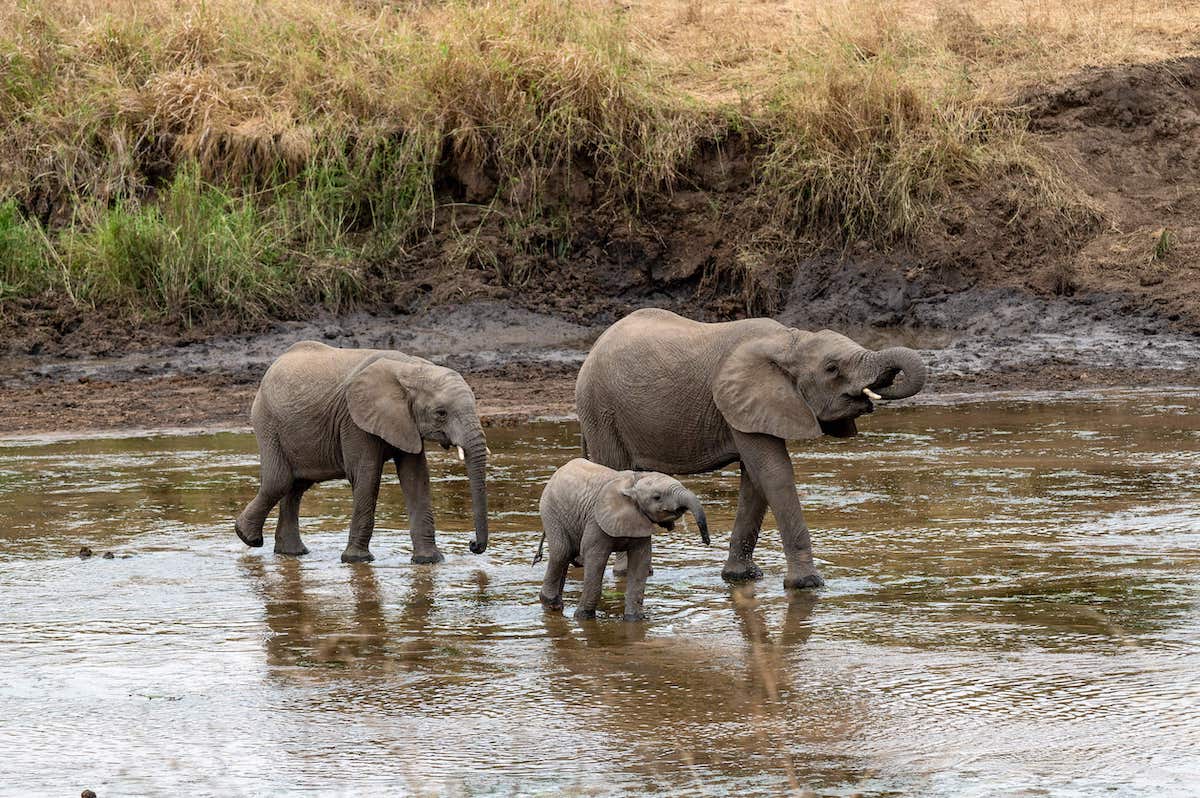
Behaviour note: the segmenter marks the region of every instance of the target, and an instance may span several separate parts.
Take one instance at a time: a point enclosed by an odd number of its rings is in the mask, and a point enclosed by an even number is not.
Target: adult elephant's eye
[[[826,364],[825,368],[825,372],[830,376],[837,376],[839,372],[838,364],[831,362]]]
[[[445,420],[447,417],[447,411],[443,408],[439,408],[435,410],[435,417],[439,420]]]

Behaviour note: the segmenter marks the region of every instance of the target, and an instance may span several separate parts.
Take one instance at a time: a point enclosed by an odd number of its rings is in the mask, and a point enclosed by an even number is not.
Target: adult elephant
[[[752,557],[768,505],[779,524],[787,565],[785,589],[803,589],[823,585],[814,564],[810,537],[795,489],[793,470],[785,441],[829,435],[847,437],[856,434],[855,418],[874,409],[872,400],[905,398],[922,390],[927,369],[915,351],[897,347],[872,352],[834,331],[805,332],[765,318],[713,324],[695,322],[664,310],[644,308],[612,325],[596,342],[577,376],[576,399],[586,458],[610,467],[687,474],[716,470],[736,461],[741,463],[739,502],[723,578],[734,582],[762,576]]]
[[[393,460],[410,515],[413,563],[434,563],[444,559],[436,544],[424,441],[428,440],[446,447],[457,446],[466,464],[474,512],[475,537],[469,549],[481,554],[489,543],[485,478],[487,449],[472,390],[457,372],[402,352],[335,348],[311,340],[295,344],[269,367],[254,400],[251,416],[260,454],[261,479],[259,491],[234,524],[238,537],[249,546],[263,546],[263,522],[276,503],[281,503],[274,544],[276,553],[302,555],[308,551],[301,540],[298,522],[301,497],[313,483],[346,477],[352,485],[354,504],[347,546],[341,556],[343,563],[373,560],[369,551],[382,468]]]

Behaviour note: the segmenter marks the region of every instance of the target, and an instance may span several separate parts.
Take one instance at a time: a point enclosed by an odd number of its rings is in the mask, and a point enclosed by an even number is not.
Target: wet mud
[[[486,426],[569,416],[574,412],[574,379],[592,341],[605,329],[607,323],[580,323],[515,307],[511,302],[491,301],[448,306],[414,314],[359,314],[305,322],[280,322],[269,331],[137,349],[119,354],[74,357],[10,356],[0,362],[0,432],[9,434],[100,429],[245,428],[257,383],[269,364],[295,341],[314,338],[336,346],[398,349],[459,370],[473,387]],[[875,325],[870,308],[885,309],[904,291],[859,271],[838,279],[855,290],[856,305],[806,297],[810,289],[797,284],[792,299],[777,318],[785,324],[809,329],[834,328],[873,348],[901,344],[920,349],[931,369],[927,388],[913,403],[941,393],[1084,389],[1115,386],[1200,385],[1200,338],[1132,317],[1117,325],[1109,313],[1087,313],[1088,301],[1042,300],[1006,289],[944,296],[939,302],[908,303],[916,326],[895,327]],[[956,318],[954,328],[941,326]]]
[[[1200,400],[1169,393],[1118,391],[973,402],[944,393],[926,405],[893,408],[864,419],[857,438],[795,445],[792,458],[826,589],[788,598],[781,588],[785,562],[769,515],[756,558],[766,578],[749,587],[730,588],[719,577],[738,492],[734,471],[684,478],[708,508],[713,547],[682,525],[656,542],[644,624],[621,623],[623,583],[607,579],[597,622],[571,621],[580,575],[567,579],[566,616],[544,613],[537,600],[542,568],[529,565],[540,532],[535,499],[549,473],[579,451],[575,426],[545,423],[490,431],[492,544],[484,556],[469,555],[469,500],[460,464],[438,451],[430,462],[443,565],[411,566],[402,497],[393,479],[383,486],[371,566],[339,563],[352,504],[345,484],[323,484],[306,495],[301,528],[311,554],[299,560],[243,547],[230,522],[256,488],[257,457],[249,434],[34,438],[0,443],[0,642],[1,784],[21,785],[25,794],[61,791],[63,773],[100,794],[260,794],[397,789],[417,795],[545,793],[915,795],[1190,796],[1200,764],[1200,645]],[[78,559],[81,545],[119,557]]]

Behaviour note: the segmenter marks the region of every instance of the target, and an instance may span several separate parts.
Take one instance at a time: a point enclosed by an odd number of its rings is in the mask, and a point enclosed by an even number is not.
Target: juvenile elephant
[[[489,542],[485,480],[487,449],[472,390],[457,372],[400,352],[333,348],[317,341],[298,342],[272,364],[264,376],[250,413],[260,453],[261,481],[260,490],[234,523],[237,536],[249,546],[263,546],[263,521],[274,506],[281,503],[274,544],[276,553],[299,555],[308,553],[299,532],[299,506],[304,492],[316,482],[346,477],[352,486],[354,505],[347,546],[341,557],[342,562],[372,561],[369,549],[382,471],[386,461],[394,461],[410,518],[413,563],[436,563],[444,559],[436,544],[424,440],[458,448],[467,468],[474,513],[475,536],[470,545],[471,552],[482,553]]]
[[[578,457],[557,470],[548,482],[539,501],[544,532],[542,541],[550,543],[545,579],[539,597],[547,609],[561,610],[566,571],[574,558],[582,556],[585,572],[583,589],[575,617],[581,619],[594,618],[606,566],[612,551],[625,551],[629,557],[625,599],[625,620],[641,620],[646,579],[650,569],[651,538],[655,525],[667,529],[687,510],[696,518],[704,544],[709,543],[706,515],[697,497],[676,480],[661,473],[619,472]],[[541,543],[534,563],[542,558]]]
[[[586,458],[610,467],[688,474],[714,470],[739,460],[741,469],[739,503],[723,577],[731,582],[762,577],[752,557],[768,505],[779,524],[787,566],[785,589],[817,587],[823,583],[814,565],[810,537],[797,496],[786,440],[856,434],[855,418],[874,409],[872,400],[905,398],[922,390],[927,369],[917,352],[900,346],[873,352],[832,331],[805,332],[765,318],[710,324],[692,321],[665,310],[644,308],[612,325],[596,342],[577,375],[576,400]]]

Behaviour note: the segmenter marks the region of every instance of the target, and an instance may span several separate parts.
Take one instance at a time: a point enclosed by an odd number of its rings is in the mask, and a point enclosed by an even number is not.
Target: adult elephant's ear
[[[635,476],[632,472],[623,472],[619,477],[609,482],[602,490],[594,511],[595,519],[605,533],[613,537],[650,537],[654,530],[654,525],[641,511],[636,501],[634,490]]]
[[[393,446],[406,452],[415,453],[422,451],[422,441],[410,408],[410,392],[403,381],[408,369],[398,361],[382,358],[368,364],[351,377],[347,389],[347,400],[352,421],[362,429],[383,439]]]
[[[716,405],[729,425],[740,432],[771,435],[783,439],[806,439],[819,437],[822,431],[815,415],[796,386],[795,377],[782,365],[795,361],[799,332],[791,330],[783,330],[778,333],[750,340],[740,345],[731,352],[720,366],[713,384],[713,395]]]

